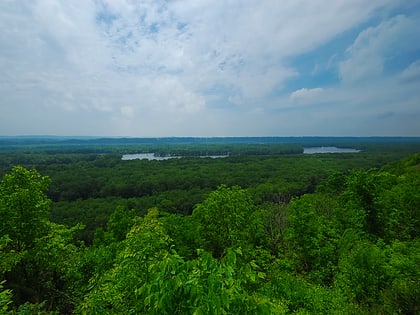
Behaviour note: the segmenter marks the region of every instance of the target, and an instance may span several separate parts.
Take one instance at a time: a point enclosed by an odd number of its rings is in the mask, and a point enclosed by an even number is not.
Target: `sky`
[[[108,0],[0,0],[0,135],[40,135],[152,137],[183,136],[211,137],[216,136],[420,136],[420,0],[223,0]]]

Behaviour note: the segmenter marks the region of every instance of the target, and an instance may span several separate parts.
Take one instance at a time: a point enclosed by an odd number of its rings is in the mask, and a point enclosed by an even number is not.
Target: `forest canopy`
[[[107,154],[60,152],[53,153],[28,147],[1,152],[0,213],[0,311],[5,314],[365,314],[416,314],[420,312],[420,240],[420,156],[418,147],[404,144],[360,143],[361,153],[303,155],[299,153],[246,154],[220,159],[205,159],[194,157],[161,161],[134,160],[123,161],[117,147]]]

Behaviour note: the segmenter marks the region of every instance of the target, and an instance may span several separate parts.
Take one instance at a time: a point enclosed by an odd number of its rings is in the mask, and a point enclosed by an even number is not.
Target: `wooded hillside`
[[[2,179],[0,185],[0,308],[4,314],[362,314],[418,314],[420,310],[420,154],[412,154],[417,148],[393,150],[378,144],[361,153],[325,154],[248,155],[218,159],[186,158],[161,161],[121,161],[118,154],[82,154],[9,151],[2,153]]]

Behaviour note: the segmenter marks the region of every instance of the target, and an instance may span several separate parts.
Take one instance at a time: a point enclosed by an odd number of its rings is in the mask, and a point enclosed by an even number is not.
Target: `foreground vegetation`
[[[0,199],[0,307],[4,314],[340,314],[416,314],[420,312],[420,240],[420,155],[417,147],[404,145],[363,144],[366,148],[362,153],[309,155],[295,154],[242,155],[219,159],[186,158],[163,161],[121,161],[117,151],[107,154],[55,152],[15,150],[2,152]]]

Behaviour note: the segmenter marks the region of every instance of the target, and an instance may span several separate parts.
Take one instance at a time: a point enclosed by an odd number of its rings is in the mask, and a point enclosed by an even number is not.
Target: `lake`
[[[350,148],[339,148],[331,146],[327,146],[325,147],[310,147],[304,148],[304,154],[308,154],[325,153],[357,153],[361,151],[356,149]]]
[[[339,148],[332,146],[325,146],[321,147],[310,147],[304,148],[303,154],[329,153],[356,153],[361,151],[356,149],[350,148]],[[188,156],[155,156],[154,153],[140,153],[136,154],[124,154],[120,160],[133,160],[138,159],[143,160],[141,159],[152,160],[165,160],[177,158],[190,157]],[[229,155],[212,155],[210,156],[198,156],[201,158],[224,158]]]
[[[162,156],[155,156],[154,153],[141,153],[137,154],[124,154],[121,159],[124,160],[147,159],[145,160],[165,160],[177,158],[188,157],[190,156],[166,156],[160,157]],[[209,156],[198,156],[201,158],[224,158],[228,156],[229,155],[213,155]]]

